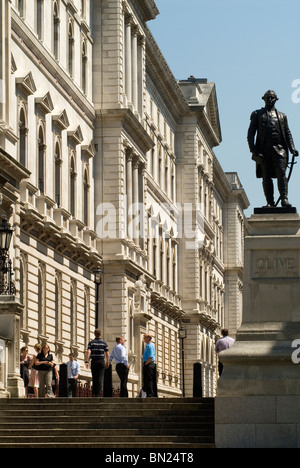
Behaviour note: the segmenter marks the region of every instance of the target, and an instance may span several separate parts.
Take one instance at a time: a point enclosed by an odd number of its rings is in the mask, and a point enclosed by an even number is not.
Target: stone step
[[[0,448],[127,448],[212,448],[214,444],[214,399],[110,399],[104,398],[98,399],[63,399],[57,399],[0,400]]]
[[[169,403],[176,404],[181,403],[185,404],[190,403],[196,404],[195,403],[214,404],[214,398],[146,398],[98,398],[36,398],[27,398],[29,399],[22,398],[18,398],[0,399],[0,406],[3,404],[17,404],[21,405],[24,403],[31,403],[33,404],[38,401],[45,402],[48,404],[60,404],[64,405],[67,401],[70,405],[71,404],[104,403],[110,402],[114,404],[121,402],[121,403],[126,402],[129,404],[150,404]]]
[[[128,442],[124,443],[110,442],[78,443],[74,442],[62,443],[52,443],[46,444],[33,441],[28,444],[20,443],[0,443],[0,448],[54,448],[97,448],[106,449],[106,451],[120,449],[138,449],[142,450],[147,449],[151,449],[155,450],[164,448],[172,450],[176,450],[180,448],[184,449],[184,453],[194,449],[215,448],[215,443],[193,443],[189,444],[185,443],[159,442]]]
[[[214,432],[214,425],[207,426],[196,431],[195,425],[188,428],[174,427],[168,429],[168,435],[180,437],[192,437],[196,435],[199,437],[207,437],[211,438]],[[113,428],[97,429],[84,428],[76,429],[69,428],[68,431],[70,438],[77,438],[83,435],[84,437],[93,436],[101,437],[105,436],[114,437],[120,435],[120,429]],[[122,435],[131,437],[134,437],[138,435],[143,436],[153,435],[162,436],[166,434],[165,429],[158,429],[152,430],[148,428],[135,429],[131,428],[122,428]],[[23,429],[17,428],[12,429],[8,427],[5,429],[0,429],[0,441],[7,437],[18,437],[16,438],[24,437],[24,434],[28,434]],[[64,430],[57,428],[53,429],[48,429],[46,434],[51,437],[56,436],[54,437],[62,436],[65,434]],[[30,437],[39,437],[41,434],[41,428],[35,428],[33,427],[30,432]]]
[[[94,411],[83,411],[79,409],[72,412],[68,411],[55,411],[55,415],[52,411],[42,410],[37,414],[32,414],[32,411],[24,410],[20,412],[14,412],[4,411],[0,416],[0,422],[10,421],[12,417],[15,421],[22,422],[26,422],[29,418],[33,421],[37,422],[41,421],[42,422],[46,419],[50,422],[60,419],[68,418],[69,421],[88,421],[97,419],[100,422],[108,422],[114,419],[116,421],[120,418],[119,414],[108,410]],[[212,417],[211,413],[197,414],[190,412],[183,412],[179,413],[175,411],[163,410],[141,410],[137,413],[132,415],[132,411],[122,411],[121,416],[129,421],[133,422],[143,417],[146,417],[150,420],[159,417],[160,421],[189,421],[208,420]]]
[[[39,435],[37,439],[39,443],[49,444],[47,443],[65,443],[70,442],[93,443],[101,441],[102,443],[109,442],[112,440],[111,436],[106,436],[102,435],[101,439],[96,435],[88,435],[86,436],[82,434],[77,436],[63,435]],[[165,442],[169,441],[173,443],[213,443],[212,437],[208,436],[199,436],[155,435],[151,434],[151,443],[158,442]],[[31,435],[26,436],[23,434],[18,437],[2,436],[0,440],[1,443],[17,443],[30,444],[35,438]],[[132,442],[132,435],[123,435],[119,433],[116,437],[118,443]],[[134,438],[135,442],[143,442],[145,443],[149,441],[149,435],[135,435]]]
[[[101,399],[101,402],[97,399],[87,399],[90,401],[84,401],[77,399],[61,399],[56,398],[54,399],[43,399],[13,400],[15,401],[7,400],[0,400],[0,410],[7,408],[19,408],[23,407],[28,408],[34,407],[35,408],[44,407],[46,402],[48,408],[56,408],[58,409],[62,407],[74,408],[74,406],[79,406],[83,408],[99,409],[104,408],[126,408],[130,409],[135,408],[166,408],[164,409],[172,408],[181,409],[179,408],[194,409],[213,408],[213,404],[209,402],[195,402],[185,403],[179,400],[180,401],[165,402],[164,399],[153,401],[156,399],[140,399],[136,400],[124,399]]]
[[[68,428],[73,429],[79,429],[84,430],[88,428],[99,429],[103,427],[103,423],[96,422],[90,423],[63,421],[49,422],[47,419],[47,428],[52,429],[57,429],[68,430]],[[31,423],[27,422],[21,423],[13,421],[5,423],[0,423],[0,430],[16,429],[21,428],[25,431],[30,431],[37,426],[42,431],[45,426],[45,421],[37,423],[35,422]],[[174,430],[178,425],[174,425],[174,421],[162,422],[158,421],[150,422],[147,421],[147,427],[149,431],[154,431],[160,429],[165,431]],[[201,430],[207,432],[208,430],[213,431],[214,425],[207,422],[202,425],[198,422],[194,423],[190,422],[184,422],[184,427],[188,430],[193,431],[197,433]],[[105,425],[105,429],[114,429],[116,426],[123,430],[130,428],[128,425],[121,425],[116,422],[106,423]],[[145,421],[137,421],[129,425],[132,427],[141,430],[145,427]]]

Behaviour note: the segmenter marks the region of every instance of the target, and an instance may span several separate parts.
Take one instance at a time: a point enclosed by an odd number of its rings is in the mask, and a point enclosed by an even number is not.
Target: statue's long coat
[[[248,132],[248,142],[251,153],[260,153],[264,155],[265,140],[267,136],[268,122],[268,116],[266,108],[262,108],[253,112],[250,119],[251,120]],[[293,139],[289,128],[287,118],[285,114],[276,110],[277,116],[276,128],[281,135],[282,145],[277,145],[276,149],[278,153],[281,153],[282,157],[287,159],[287,163],[289,151],[293,153],[295,150]],[[261,166],[257,162],[256,171],[257,178],[262,178]],[[272,178],[276,178],[276,174],[272,174]]]

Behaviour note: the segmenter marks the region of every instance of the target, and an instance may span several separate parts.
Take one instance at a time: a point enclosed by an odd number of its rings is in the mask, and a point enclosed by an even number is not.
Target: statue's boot
[[[274,187],[272,179],[267,179],[263,180],[263,188],[265,196],[267,201],[267,205],[268,207],[272,207],[275,206],[274,195]]]
[[[280,195],[282,207],[289,207],[293,206],[289,203],[288,198],[288,181],[286,177],[285,177],[281,179],[278,179],[278,189],[280,193]]]

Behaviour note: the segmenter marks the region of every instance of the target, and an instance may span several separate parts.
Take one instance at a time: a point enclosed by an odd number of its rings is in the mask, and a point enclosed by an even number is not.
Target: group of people
[[[25,397],[28,398],[31,392],[35,398],[42,397],[54,398],[59,381],[59,374],[57,366],[50,351],[50,348],[48,344],[41,345],[37,343],[34,348],[35,354],[30,357],[28,353],[28,347],[24,346],[21,350],[20,363],[20,373],[24,382],[25,392]],[[69,396],[76,396],[77,382],[80,372],[80,367],[76,360],[74,354],[70,353],[67,365],[68,371],[68,382]]]
[[[92,393],[94,397],[99,397],[103,388],[105,370],[115,361],[116,365],[116,371],[120,380],[120,397],[128,397],[128,391],[127,387],[129,370],[129,364],[126,350],[124,337],[120,336],[116,337],[116,344],[110,356],[107,343],[101,339],[101,330],[95,329],[95,338],[89,342],[85,357],[85,363],[87,370],[90,366],[92,375]],[[48,343],[43,346],[36,344],[34,348],[35,354],[30,357],[28,353],[28,347],[24,346],[21,350],[20,363],[20,374],[24,381],[25,393],[27,399],[31,392],[35,398],[42,397],[54,398],[56,390],[59,381],[59,373]],[[155,348],[153,344],[151,335],[144,334],[145,350],[143,356],[143,393],[148,397],[155,397],[156,366],[155,361]],[[67,364],[68,380],[68,397],[75,397],[77,392],[77,385],[80,374],[80,367],[75,358],[74,354],[70,353]]]
[[[103,387],[105,371],[115,360],[116,366],[116,371],[120,380],[120,397],[128,397],[128,391],[127,387],[129,370],[130,367],[125,346],[125,340],[123,336],[117,336],[115,346],[110,355],[108,345],[101,337],[101,329],[95,329],[95,338],[89,342],[85,357],[85,363],[87,370],[90,366],[92,375],[92,391],[93,397],[100,397]],[[20,372],[24,382],[26,398],[29,396],[29,388],[33,389],[34,397],[46,397],[53,398],[55,395],[55,390],[56,386],[59,382],[59,374],[48,344],[46,344],[42,347],[37,343],[34,348],[35,350],[35,355],[31,357],[28,354],[28,348],[24,346],[21,350],[20,363]],[[146,333],[144,336],[145,347],[143,355],[143,385],[140,395],[147,397],[152,397],[156,396],[155,388],[156,376],[156,354],[151,335]],[[76,397],[78,379],[80,375],[80,367],[75,358],[74,354],[70,353],[67,365],[68,377],[68,397]],[[222,329],[222,338],[217,341],[215,349],[217,354],[224,350],[228,349],[234,344],[234,340],[228,336],[228,329]],[[223,365],[219,360],[219,374],[221,377],[223,370]]]
[[[129,366],[126,349],[124,345],[125,341],[124,337],[120,336],[116,337],[116,344],[110,356],[107,343],[101,339],[101,330],[95,329],[95,337],[88,345],[85,362],[87,369],[90,366],[92,374],[92,391],[94,397],[99,397],[103,388],[105,370],[111,365],[114,360],[116,364],[116,371],[120,380],[120,397],[128,397],[128,391],[127,387],[129,370]],[[156,357],[155,352],[155,348],[152,342],[152,337],[149,333],[144,335],[145,349],[143,355],[143,392],[148,397],[155,397],[155,387],[156,366],[155,361]]]

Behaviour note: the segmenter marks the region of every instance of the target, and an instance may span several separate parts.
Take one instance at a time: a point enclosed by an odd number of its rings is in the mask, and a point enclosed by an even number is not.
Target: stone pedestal
[[[216,446],[222,448],[271,447],[275,448],[300,447],[300,364],[297,366],[295,357],[300,356],[295,339],[300,341],[300,217],[295,213],[276,213],[256,214],[249,219],[249,235],[245,240],[245,261],[243,322],[237,334],[237,341],[231,349],[220,353],[220,359],[224,366],[224,372],[218,383],[218,389],[216,401]]]

